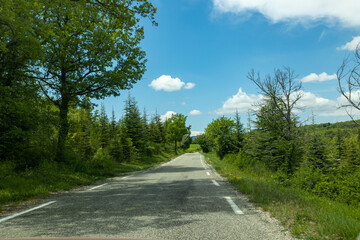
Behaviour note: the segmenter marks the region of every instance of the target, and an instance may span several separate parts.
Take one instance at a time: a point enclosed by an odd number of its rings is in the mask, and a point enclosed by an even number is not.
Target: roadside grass
[[[116,162],[111,169],[99,169],[91,167],[85,164],[78,166],[61,164],[54,162],[42,162],[39,167],[21,172],[17,172],[11,163],[0,163],[0,214],[2,211],[2,206],[7,205],[14,207],[22,202],[38,198],[43,198],[52,193],[75,188],[92,184],[97,181],[118,175],[150,168],[159,164],[170,160],[177,155],[171,152],[169,153],[163,153],[142,159],[137,161],[127,162]],[[183,153],[179,151],[178,155]]]
[[[221,160],[213,153],[206,153],[205,156],[208,163],[210,164],[237,189],[241,192],[247,194],[250,200],[258,206],[262,207],[265,211],[270,211],[273,217],[277,218],[294,235],[300,238],[305,239],[357,239],[360,231],[360,208],[355,206],[348,205],[330,200],[330,199],[319,197],[305,191],[291,187],[282,185],[268,177],[261,177],[248,171],[242,170],[232,164],[226,162]]]
[[[199,144],[190,144],[190,147],[188,149],[187,148],[185,152],[188,153],[201,152],[201,148]]]

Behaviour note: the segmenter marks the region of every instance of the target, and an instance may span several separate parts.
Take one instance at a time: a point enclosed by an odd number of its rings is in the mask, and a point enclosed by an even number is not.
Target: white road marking
[[[217,186],[220,186],[218,182],[216,180],[212,180],[213,184]]]
[[[210,176],[210,173],[208,172],[205,173],[209,176]]]
[[[19,213],[17,213],[13,215],[3,218],[0,219],[0,223],[14,218],[19,216],[30,212],[44,207],[54,203],[57,201],[50,201],[52,202],[45,203],[36,207],[29,209]]]
[[[96,189],[108,184],[109,183],[104,183],[104,184],[97,186],[94,187],[89,189],[89,191],[92,190]]]
[[[240,215],[244,214],[239,208],[232,200],[231,197],[225,197],[225,198],[230,205],[233,210],[235,213],[236,214]]]

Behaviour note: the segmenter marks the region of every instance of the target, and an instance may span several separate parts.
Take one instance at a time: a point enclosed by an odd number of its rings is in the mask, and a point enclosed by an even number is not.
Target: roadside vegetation
[[[223,116],[213,120],[205,129],[205,133],[197,138],[194,142],[200,145],[202,150],[217,170],[226,177],[241,191],[249,195],[250,199],[264,208],[280,219],[295,235],[310,239],[356,239],[360,231],[360,122],[354,121],[332,124],[313,124],[303,126],[300,122],[295,110],[298,102],[303,96],[300,83],[296,81],[294,71],[289,68],[275,70],[273,77],[269,75],[264,79],[254,71],[249,72],[248,78],[257,85],[264,97],[249,115],[249,124],[246,129],[242,126],[238,112],[233,119]],[[350,104],[360,100],[355,98],[353,93]],[[350,84],[355,87],[356,83],[341,83],[340,74],[339,84]]]
[[[282,224],[286,228],[294,235],[303,239],[356,239],[360,231],[360,207],[336,201],[329,198],[319,196],[315,194],[296,187],[296,180],[290,181],[286,184],[279,182],[277,174],[270,172],[264,168],[258,166],[254,168],[250,167],[246,168],[240,167],[244,163],[240,156],[235,154],[226,155],[222,160],[213,152],[211,153],[204,153],[207,161],[210,164],[237,189],[241,192],[247,194],[250,200],[265,211],[270,211],[272,216],[278,219]]]
[[[27,142],[22,142],[24,150],[17,152],[17,158],[13,160],[9,156],[0,162],[0,206],[6,204],[13,203],[49,194],[49,193],[68,189],[93,183],[95,181],[123,173],[142,170],[169,160],[175,156],[182,153],[189,147],[191,142],[190,133],[190,127],[186,126],[186,117],[179,114],[175,115],[163,122],[157,113],[148,119],[146,112],[141,115],[135,100],[129,95],[123,110],[124,115],[119,121],[115,121],[114,110],[110,119],[106,114],[104,106],[101,106],[100,111],[95,109],[89,100],[82,107],[72,107],[69,111],[69,129],[67,143],[64,149],[64,159],[60,162],[56,161],[56,153],[55,149],[57,136],[56,125],[57,109],[50,106],[45,113],[38,112],[40,119],[52,116],[54,121],[43,121],[37,128],[33,128]],[[2,154],[10,154],[3,150]],[[175,121],[180,117],[182,121]]]
[[[141,79],[146,70],[146,54],[141,47],[141,41],[144,37],[143,19],[156,26],[155,15],[156,9],[148,0],[120,1],[84,1],[62,0],[47,1],[41,0],[0,0],[0,159],[0,212],[2,205],[26,200],[61,190],[65,190],[92,183],[97,180],[123,173],[144,169],[168,160],[184,151],[190,144],[190,127],[186,125],[186,115],[176,114],[162,122],[158,114],[147,115],[145,109],[141,115],[135,98],[129,96],[124,106],[116,106],[109,118],[103,106],[98,107],[92,102],[110,96],[118,96],[128,90]],[[122,117],[115,120],[115,111],[121,112]]]

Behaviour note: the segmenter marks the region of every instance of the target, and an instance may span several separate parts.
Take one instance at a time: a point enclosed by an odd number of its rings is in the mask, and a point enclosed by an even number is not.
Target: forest
[[[156,27],[154,17],[156,9],[149,1],[91,1],[57,0],[53,1],[1,0],[0,5],[0,187],[0,205],[26,199],[77,186],[91,183],[95,180],[123,172],[133,171],[152,166],[166,160],[188,148],[190,141],[190,126],[186,125],[187,116],[176,114],[162,122],[158,114],[148,115],[145,109],[141,114],[135,99],[128,92],[136,82],[140,80],[146,70],[146,54],[139,45],[144,37],[144,28],[139,21],[144,18]],[[113,110],[111,118],[107,116],[104,106],[96,106],[93,100],[121,94],[129,94],[123,106],[118,106]],[[121,119],[115,119],[115,111],[123,112]]]
[[[275,70],[274,76],[262,79],[252,71],[249,74],[248,78],[255,83],[266,97],[258,104],[253,112],[247,128],[242,125],[238,112],[234,118],[223,116],[212,121],[205,129],[205,133],[197,138],[195,142],[199,143],[204,152],[214,151],[220,159],[229,160],[242,169],[270,177],[285,185],[291,185],[318,195],[356,206],[360,206],[360,130],[359,122],[355,120],[347,122],[316,124],[300,125],[300,119],[295,110],[296,103],[301,97],[301,83],[297,82],[293,70],[289,68]]]

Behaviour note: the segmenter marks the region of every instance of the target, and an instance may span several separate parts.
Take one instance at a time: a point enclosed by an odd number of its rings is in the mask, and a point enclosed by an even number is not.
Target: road
[[[104,183],[72,191],[69,193],[47,199],[31,207],[26,211],[0,218],[0,238],[49,237],[94,237],[164,239],[292,239],[277,223],[266,214],[253,208],[244,196],[234,190],[230,184],[222,180],[205,162],[202,155],[196,153],[183,155],[158,167],[123,177],[113,178]]]

